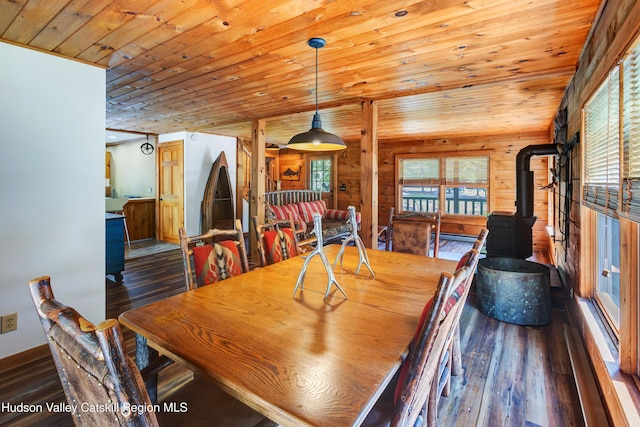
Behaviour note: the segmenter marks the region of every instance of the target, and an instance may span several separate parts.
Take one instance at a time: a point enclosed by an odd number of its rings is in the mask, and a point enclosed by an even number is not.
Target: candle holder
[[[295,286],[293,296],[295,297],[298,287],[303,291],[304,284],[304,280],[309,262],[314,256],[319,255],[327,272],[328,278],[327,289],[324,298],[325,300],[328,296],[332,284],[335,284],[338,290],[347,298],[346,294],[337,281],[333,272],[332,267],[323,251],[322,219],[321,214],[313,213],[313,220],[314,228],[313,232],[317,238],[317,243],[315,249],[307,255]]]
[[[341,268],[343,260],[345,247],[350,243],[354,242],[358,250],[359,256],[359,262],[355,274],[359,274],[360,268],[364,264],[375,279],[375,274],[370,265],[367,253],[365,249],[364,244],[357,232],[358,227],[356,217],[356,211],[354,206],[350,206],[347,208],[349,215],[348,221],[352,226],[352,234],[344,240],[334,262],[333,267],[335,267],[339,259]]]

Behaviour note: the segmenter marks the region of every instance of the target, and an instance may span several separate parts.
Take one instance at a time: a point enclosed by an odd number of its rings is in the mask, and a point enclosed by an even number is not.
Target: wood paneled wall
[[[291,150],[280,150],[279,159],[279,164],[278,179],[281,180],[281,190],[293,190],[308,189],[308,166],[303,152]],[[298,171],[300,167],[300,176],[298,180],[291,180],[283,179],[283,171],[290,169],[293,171]]]
[[[387,224],[389,210],[395,203],[395,155],[413,153],[438,154],[455,153],[476,154],[485,154],[490,156],[490,211],[515,211],[515,201],[516,193],[515,182],[516,154],[523,148],[529,145],[548,144],[549,140],[547,133],[507,134],[506,135],[409,141],[379,141],[379,192],[379,225]],[[549,182],[548,165],[546,156],[536,156],[531,159],[531,168],[534,172],[535,191],[534,189],[535,214],[538,218],[534,226],[534,250],[548,250],[548,235],[546,230],[548,211],[548,200],[553,200],[548,190],[537,190]],[[338,167],[338,185],[345,184],[347,191],[338,193],[338,209],[344,209],[349,205],[360,206],[359,170],[360,166],[360,147],[358,141],[347,141],[348,148],[339,156]],[[441,232],[470,235],[476,235],[486,223],[485,218],[464,220],[444,218]]]
[[[379,141],[378,221],[379,225],[386,225],[390,208],[395,205],[395,155],[400,154],[416,153],[435,154],[447,154],[490,155],[490,182],[489,205],[490,212],[497,211],[515,212],[516,184],[516,155],[523,148],[529,145],[549,144],[550,140],[546,132],[503,135],[409,141]],[[547,185],[550,179],[547,156],[534,156],[531,160],[531,168],[534,172],[534,194],[535,214],[538,219],[534,225],[534,250],[549,250],[549,237],[546,229],[550,202],[553,198],[551,190],[539,190],[538,188]],[[345,209],[352,204],[360,211],[360,141],[346,141],[348,148],[338,155],[338,187],[344,184],[346,191],[338,191],[337,209]],[[288,166],[297,171],[298,165],[303,165],[301,181],[282,181],[282,189],[306,189],[307,174],[304,154],[288,151],[280,151],[280,168],[285,171]],[[473,236],[478,234],[481,228],[486,226],[486,218],[453,219],[444,217],[441,232]]]

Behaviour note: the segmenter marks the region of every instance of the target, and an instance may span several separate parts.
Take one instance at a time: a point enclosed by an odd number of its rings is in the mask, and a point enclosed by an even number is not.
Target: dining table
[[[305,260],[302,255],[124,312],[119,317],[120,323],[148,341],[148,345],[189,368],[197,375],[205,376],[232,396],[283,426],[357,426],[361,423],[396,373],[406,355],[425,303],[434,295],[442,272],[454,272],[457,261],[374,249],[365,250],[374,274],[364,268],[356,275],[359,259],[358,247],[346,246],[343,257],[332,269],[343,293],[333,284],[326,298],[328,279],[327,271],[319,256],[309,261],[301,288],[293,292]],[[324,246],[323,251],[332,265],[342,246],[336,244]]]

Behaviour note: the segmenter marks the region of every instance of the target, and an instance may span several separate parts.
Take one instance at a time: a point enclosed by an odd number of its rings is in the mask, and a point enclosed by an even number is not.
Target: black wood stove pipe
[[[541,145],[530,145],[520,150],[516,158],[516,216],[520,218],[529,218],[533,217],[534,209],[534,200],[533,193],[534,189],[533,180],[534,175],[530,168],[530,160],[532,156],[557,154],[561,152],[561,148],[556,144],[543,144]]]

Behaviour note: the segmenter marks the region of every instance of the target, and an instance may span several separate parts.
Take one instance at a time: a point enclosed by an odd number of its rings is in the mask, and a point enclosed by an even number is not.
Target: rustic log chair
[[[130,426],[221,425],[268,426],[273,424],[261,415],[203,379],[199,378],[191,381],[160,404],[153,405],[142,378],[147,373],[153,375],[158,373],[153,367],[141,373],[127,353],[119,323],[114,319],[108,319],[96,326],[84,318],[75,310],[57,301],[54,297],[49,276],[44,276],[29,281],[30,292],[43,328],[69,405],[77,405],[77,412],[72,416],[76,426]]]
[[[489,230],[485,228],[483,228],[478,235],[476,240],[473,245],[473,249],[477,249],[480,253],[484,245],[486,241],[488,234],[489,234]]]
[[[428,212],[413,212],[400,214],[396,214],[394,208],[392,207],[389,214],[385,250],[390,250],[400,252],[429,256],[433,233],[433,240],[434,246],[433,257],[438,257],[440,241],[441,213],[439,210],[434,213]]]
[[[437,409],[440,396],[450,396],[451,376],[458,376],[462,371],[461,349],[460,342],[460,319],[473,280],[474,274],[480,255],[478,250],[472,248],[462,256],[457,265],[457,269],[464,267],[468,268],[468,275],[458,285],[452,292],[447,303],[446,309],[450,309],[450,315],[453,316],[453,324],[446,338],[445,349],[441,355],[437,376],[438,380],[437,384],[437,388],[429,402],[428,415],[429,419],[428,424],[435,425],[437,418]]]
[[[186,232],[182,226],[179,230],[180,243],[183,259],[185,284],[188,290],[203,286],[250,271],[249,267],[242,229],[240,220],[236,219],[236,230],[225,230],[213,229],[204,234],[190,237],[186,236]]]
[[[428,412],[437,396],[438,386],[438,376],[442,354],[446,351],[447,340],[454,325],[456,308],[459,301],[451,304],[452,293],[469,274],[469,268],[465,266],[457,270],[453,275],[446,272],[442,273],[435,295],[425,306],[413,340],[409,347],[409,353],[402,365],[395,381],[392,381],[371,410],[362,425],[367,427],[378,426],[414,426],[426,424],[430,426],[435,426],[435,418],[430,417]]]
[[[301,251],[299,247],[294,224],[290,219],[284,220],[278,220],[264,224],[259,224],[257,216],[253,216],[252,220],[254,227],[261,266],[264,267],[298,255]]]
[[[480,252],[486,241],[489,231],[484,227],[480,232],[476,240],[473,245],[472,249],[465,253],[460,259],[457,266],[467,265],[471,271],[469,276],[466,281],[463,298],[463,303],[459,310],[455,324],[455,328],[453,340],[451,346],[452,361],[451,370],[451,375],[457,376],[461,374],[462,370],[460,334],[460,327],[459,320],[461,316],[463,307],[470,289],[480,256]]]

